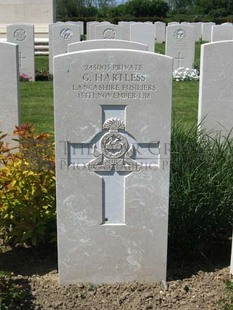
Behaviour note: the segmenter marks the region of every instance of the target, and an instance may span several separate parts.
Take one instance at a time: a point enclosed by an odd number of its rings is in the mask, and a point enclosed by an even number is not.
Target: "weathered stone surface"
[[[148,282],[166,280],[167,233],[169,184],[169,151],[170,135],[172,72],[172,58],[142,51],[110,49],[106,50],[88,50],[54,57],[55,119],[56,143],[57,204],[58,220],[58,251],[60,282],[64,284],[73,283],[110,283],[134,281]]]

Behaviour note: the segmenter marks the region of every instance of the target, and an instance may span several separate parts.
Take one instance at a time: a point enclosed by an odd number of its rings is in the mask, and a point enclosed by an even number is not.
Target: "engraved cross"
[[[184,57],[182,57],[181,52],[178,52],[178,56],[176,57],[174,57],[174,61],[175,59],[178,63],[177,69],[178,68],[182,67],[181,63],[182,61],[183,59],[184,61]]]
[[[134,172],[139,173],[143,170],[152,169],[156,169],[159,165],[159,142],[141,143],[137,142],[126,130],[125,121],[125,106],[102,106],[103,114],[103,130],[92,139],[90,143],[67,143],[68,157],[68,166],[82,166],[83,169],[87,169],[91,173],[95,173],[101,177],[102,181],[102,194],[103,215],[102,224],[109,225],[124,225],[125,221],[125,180],[127,176]]]

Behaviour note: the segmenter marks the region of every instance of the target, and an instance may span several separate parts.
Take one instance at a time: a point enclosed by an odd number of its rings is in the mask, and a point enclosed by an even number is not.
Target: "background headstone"
[[[11,134],[15,128],[16,125],[19,126],[19,81],[18,58],[18,45],[11,43],[4,43],[0,42],[0,72],[2,73],[0,76],[0,130],[4,133]],[[6,142],[14,143],[9,136],[5,140]]]
[[[217,41],[232,40],[233,38],[233,26],[227,25],[213,25],[211,29],[211,42]]]
[[[196,42],[200,40],[202,36],[202,22],[195,22],[190,24],[194,27],[194,34],[195,40]]]
[[[31,24],[13,24],[7,26],[7,41],[13,43],[20,45],[19,46],[19,70],[20,74],[26,74],[30,76],[31,80],[31,81],[35,81],[35,68],[34,45],[34,26]]]
[[[98,22],[93,21],[91,22],[87,22],[86,26],[87,30],[87,40],[94,40],[95,38],[95,28],[98,24],[99,25],[101,24]]]
[[[199,97],[198,122],[201,129],[205,129],[209,133],[213,135],[220,134],[224,136],[228,135],[233,127],[232,114],[233,116],[233,41],[223,41],[211,43],[203,44],[201,48],[201,61],[200,74]],[[231,132],[231,136],[233,136],[233,132]]]
[[[136,22],[129,22],[121,21],[117,23],[119,24],[118,25],[122,27],[122,39],[125,40],[130,41],[130,25],[134,24]]]
[[[116,39],[121,40],[122,38],[122,27],[118,25],[108,24],[101,24],[95,26],[95,39]]]
[[[51,24],[49,27],[49,70],[50,74],[53,74],[53,57],[60,54],[67,53],[68,49],[68,44],[75,42],[80,41],[81,34],[81,30],[80,25],[75,24],[71,23],[54,23],[56,24]]]
[[[152,24],[139,23],[135,23],[130,25],[130,41],[138,42],[144,44],[148,46],[148,51],[150,52],[154,52],[155,50],[155,32],[154,25]]]
[[[216,24],[212,22],[207,22],[209,23],[202,23],[202,40],[205,41],[210,42],[211,40],[211,36],[212,26]]]
[[[155,41],[156,43],[160,43],[165,42],[166,32],[166,24],[162,22],[156,22],[154,23],[155,29]]]
[[[179,24],[179,25],[166,26],[166,37],[165,54],[173,58],[173,70],[182,67],[189,68],[193,67],[194,60],[195,46],[194,31],[193,27],[188,26]]]
[[[148,47],[145,45],[140,43],[123,40],[113,40],[109,39],[111,40],[90,40],[78,42],[73,43],[68,45],[68,52],[72,52],[76,51],[92,49],[100,49],[117,48],[141,50],[148,51]]]
[[[89,50],[54,57],[55,120],[56,144],[56,161],[58,228],[58,253],[60,283],[64,284],[81,282],[88,283],[112,283],[133,281],[158,282],[166,279],[167,233],[169,185],[169,151],[171,119],[172,58],[143,51],[110,49],[106,50]]]

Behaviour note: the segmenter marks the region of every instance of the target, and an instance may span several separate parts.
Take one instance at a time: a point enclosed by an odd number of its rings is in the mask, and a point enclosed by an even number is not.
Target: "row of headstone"
[[[18,45],[19,49],[19,60],[18,58],[19,72],[21,74],[25,74],[32,80],[30,81],[35,81],[35,68],[34,45],[34,25],[32,24],[13,24],[7,26],[7,42],[10,42]]]
[[[18,68],[19,56],[19,48],[17,44],[11,43],[6,43],[0,42],[0,73],[1,71],[0,80],[0,130],[2,133],[10,135],[14,130],[16,125],[19,125],[19,72]],[[8,136],[3,140],[8,143],[11,142],[12,147],[13,143],[11,139],[13,137]]]
[[[111,24],[108,22],[104,22],[100,23],[96,22],[91,22],[87,24],[87,40],[110,39],[124,40],[131,41],[141,43],[147,45],[149,51],[154,52],[155,46],[155,26],[151,23],[137,23],[131,22],[133,23],[122,22],[117,25]]]

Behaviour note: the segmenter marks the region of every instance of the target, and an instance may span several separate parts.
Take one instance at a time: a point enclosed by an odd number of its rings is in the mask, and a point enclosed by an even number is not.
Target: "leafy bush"
[[[185,132],[183,128],[179,125],[174,125],[172,136],[171,155],[171,173],[170,196],[169,235],[170,248],[182,249],[187,252],[207,255],[211,251],[216,251],[215,246],[230,246],[229,238],[232,234],[233,216],[233,194],[232,190],[233,180],[233,140],[229,138],[220,141],[220,138],[213,139],[203,132],[197,135],[197,128],[192,128],[189,132]]]
[[[3,143],[4,134],[0,138],[0,218],[1,236],[4,241],[12,245],[19,243],[29,245],[37,245],[55,240],[55,182],[54,151],[53,144],[49,135],[43,134],[35,134],[35,128],[27,124],[20,127],[16,127],[14,134],[19,144],[19,148],[11,150]]]
[[[11,275],[0,275],[0,308],[1,310],[10,309],[23,309],[22,305],[23,306],[26,306],[25,299],[27,295],[27,292],[26,292],[24,287],[19,282],[19,281],[13,279]]]

